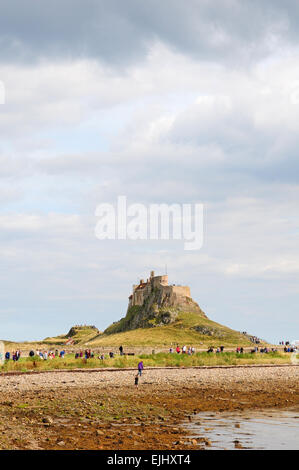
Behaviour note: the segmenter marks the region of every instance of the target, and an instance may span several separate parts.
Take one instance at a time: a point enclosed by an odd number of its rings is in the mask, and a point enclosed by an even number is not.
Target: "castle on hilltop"
[[[133,306],[142,306],[147,298],[155,291],[159,294],[160,298],[167,299],[169,304],[175,304],[180,303],[180,301],[186,298],[191,298],[190,292],[190,288],[188,286],[172,285],[168,285],[168,275],[155,276],[154,271],[151,271],[150,278],[145,281],[141,279],[138,285],[133,285],[133,291],[129,298],[129,304],[128,308],[131,308]]]
[[[108,327],[104,333],[108,334],[112,334],[142,328],[150,328],[173,324],[184,317],[184,314],[198,314],[202,318],[207,318],[205,314],[200,308],[198,304],[191,298],[189,286],[174,285],[176,284],[168,285],[168,275],[155,276],[154,270],[150,272],[150,277],[145,281],[141,279],[138,285],[133,285],[132,293],[129,297],[129,302],[126,316]]]

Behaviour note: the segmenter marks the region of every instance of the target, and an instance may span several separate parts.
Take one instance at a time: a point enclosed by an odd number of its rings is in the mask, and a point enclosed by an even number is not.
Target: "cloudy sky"
[[[171,282],[190,285],[192,296],[212,319],[242,331],[247,331],[272,341],[299,339],[299,222],[298,218],[299,196],[299,133],[299,4],[294,0],[261,2],[257,0],[170,0],[108,0],[53,0],[47,3],[28,0],[0,0],[0,93],[5,100],[0,109],[0,338],[20,340],[38,339],[66,332],[73,324],[94,324],[102,330],[125,314],[131,286],[140,278],[145,278],[151,269],[164,274],[166,263]],[[115,203],[119,195],[126,195],[129,203],[203,203],[205,207],[205,235],[203,248],[198,251],[184,251],[182,241],[154,241],[98,240],[95,236],[95,208],[102,203]]]

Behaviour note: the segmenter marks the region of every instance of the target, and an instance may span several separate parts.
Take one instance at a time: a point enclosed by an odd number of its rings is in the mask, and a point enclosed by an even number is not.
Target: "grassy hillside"
[[[82,344],[86,343],[96,337],[100,334],[99,330],[93,326],[73,326],[66,335],[62,335],[55,337],[49,337],[44,339],[43,343],[48,344],[52,344],[63,345],[67,343],[67,342],[71,340],[73,344]]]
[[[112,346],[118,346],[121,344],[124,346],[168,346],[176,344],[196,345],[201,347],[216,346],[224,345],[225,347],[248,346],[252,345],[248,337],[234,330],[212,321],[206,317],[193,312],[180,312],[177,317],[176,321],[168,325],[161,326],[157,326],[150,328],[143,328],[111,334],[109,330],[109,334],[103,334],[96,337],[89,342],[89,347]]]

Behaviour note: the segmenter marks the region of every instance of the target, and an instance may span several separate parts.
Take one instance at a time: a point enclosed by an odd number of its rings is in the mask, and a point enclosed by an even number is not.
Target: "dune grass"
[[[21,358],[16,362],[11,360],[5,361],[4,365],[0,368],[1,372],[17,371],[21,372],[81,368],[85,369],[92,368],[106,368],[110,367],[117,368],[137,367],[139,361],[143,360],[145,367],[181,367],[204,366],[227,365],[266,364],[286,364],[290,363],[290,354],[282,352],[256,353],[252,354],[248,353],[238,354],[234,352],[213,353],[199,352],[190,356],[186,354],[168,353],[146,354],[142,354],[134,356],[117,356],[113,359],[106,356],[104,360],[101,360],[96,357],[85,360],[81,358],[75,359],[73,354],[69,354],[62,358],[58,358],[43,360],[38,357],[28,358]]]

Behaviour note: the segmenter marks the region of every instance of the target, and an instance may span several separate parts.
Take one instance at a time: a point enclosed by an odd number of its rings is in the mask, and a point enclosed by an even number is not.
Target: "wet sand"
[[[208,449],[211,443],[204,434],[193,440],[188,430],[182,426],[184,421],[192,422],[198,419],[197,414],[202,411],[209,411],[217,413],[224,411],[291,407],[299,404],[299,366],[259,366],[257,367],[246,367],[179,369],[155,369],[145,370],[137,390],[134,385],[135,370],[69,372],[51,372],[35,374],[13,375],[1,375],[0,380],[0,449],[176,449]]]

